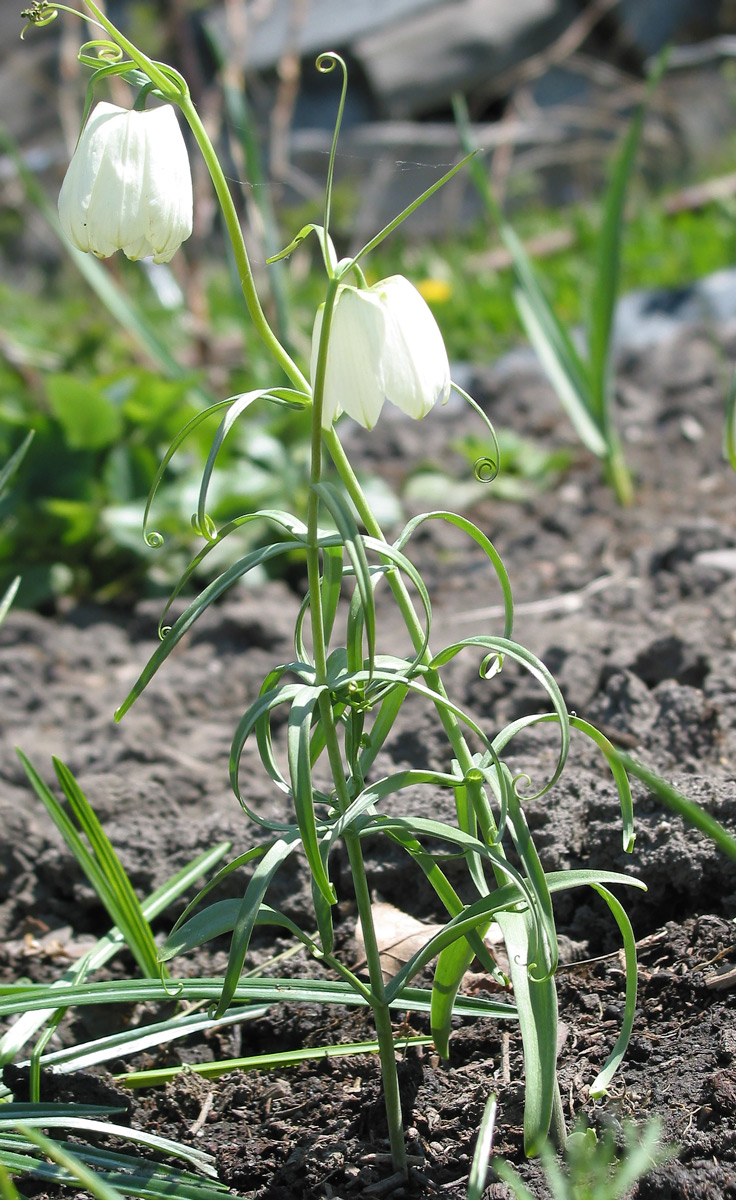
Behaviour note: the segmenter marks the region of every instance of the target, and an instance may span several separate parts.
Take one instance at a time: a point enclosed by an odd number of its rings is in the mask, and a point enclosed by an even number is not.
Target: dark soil
[[[731,830],[736,830],[736,479],[721,454],[724,395],[736,352],[736,329],[721,329],[717,337],[699,329],[621,364],[619,415],[627,456],[637,478],[637,502],[629,511],[617,508],[535,367],[521,359],[476,381],[475,393],[493,420],[551,447],[570,446],[574,462],[549,489],[507,502],[489,485],[469,513],[493,539],[511,576],[518,607],[515,636],[555,672],[569,707],[671,780]],[[239,592],[206,614],[118,727],[111,716],[154,648],[158,605],[145,602],[130,616],[88,606],[46,617],[15,611],[0,629],[0,680],[4,716],[0,756],[0,969],[3,979],[52,978],[109,922],[27,785],[12,748],[17,743],[47,777],[52,753],[66,761],[91,800],[139,893],[148,892],[197,853],[226,838],[243,851],[252,834],[227,783],[228,750],[234,727],[270,667],[287,659],[300,595],[282,581]],[[623,854],[617,795],[604,761],[581,741],[555,789],[526,810],[546,870],[595,867],[629,871],[648,885],[624,897],[640,941],[641,985],[636,1025],[627,1057],[606,1101],[590,1102],[587,1089],[617,1036],[624,1003],[617,930],[598,898],[576,890],[555,905],[568,960],[560,970],[560,1082],[569,1120],[582,1111],[597,1125],[658,1116],[677,1155],[638,1186],[639,1200],[736,1198],[736,865],[636,786],[637,843],[632,855]],[[500,1097],[496,1149],[516,1162],[535,1195],[547,1196],[538,1166],[522,1162],[523,1069],[516,1029],[483,1020],[456,1024],[449,1066],[429,1050],[407,1052],[401,1067],[408,1144],[415,1170],[410,1183],[392,1192],[377,1061],[371,1058],[331,1059],[272,1074],[236,1073],[213,1084],[187,1073],[160,1091],[124,1094],[133,1124],[195,1143],[216,1154],[221,1178],[239,1194],[261,1200],[394,1195],[463,1197],[484,1102],[492,1090]],[[434,650],[462,635],[501,631],[500,596],[472,543],[436,521],[413,544],[412,556],[432,588]],[[261,1018],[161,1052],[156,1063],[189,1062],[371,1037],[370,1021],[363,1013],[285,1004]],[[385,414],[373,434],[345,429],[349,451],[394,484],[419,462],[451,470],[464,488],[470,468],[447,444],[478,429],[476,417],[450,406],[417,425]],[[477,661],[459,656],[445,672],[450,692],[494,733],[510,720],[546,706],[532,679],[508,666],[491,682],[479,679]],[[398,765],[450,765],[433,714],[410,704],[376,765],[377,776]],[[374,895],[428,921],[441,918],[431,892],[398,855],[367,846]],[[269,901],[311,929],[311,902],[304,867],[279,874]],[[520,741],[511,763],[540,787],[555,760],[552,738],[544,732]],[[250,804],[265,813],[283,814],[282,800],[248,748],[242,765]],[[336,877],[340,895],[337,936],[349,962],[357,957],[347,864]],[[63,1038],[87,1039],[131,1015],[79,1011],[62,1027]],[[91,1100],[101,1083],[85,1075],[46,1080],[44,1095]],[[450,817],[448,800],[422,790],[402,797],[395,810]],[[208,975],[223,969],[224,943],[187,970]],[[396,619],[386,601],[381,635],[401,646]],[[221,894],[242,895],[243,878],[232,875]],[[509,1197],[507,1186],[490,1182],[487,1197]],[[315,968],[298,957],[288,969],[304,973]],[[423,1018],[412,1017],[408,1032],[427,1032]],[[261,939],[254,948],[258,958],[274,948]]]

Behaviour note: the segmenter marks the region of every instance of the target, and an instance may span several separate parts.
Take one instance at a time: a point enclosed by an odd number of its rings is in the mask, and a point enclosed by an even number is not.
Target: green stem
[[[386,999],[370,895],[359,836],[349,829],[344,835],[364,942],[370,985],[370,1000],[378,1041],[393,1169],[406,1178],[408,1173],[396,1060],[389,1005]],[[325,685],[327,678],[327,651],[322,607],[318,519],[319,515],[319,498],[315,489],[321,478],[323,437],[322,415],[328,341],[339,281],[331,278],[326,296],[314,384],[312,417],[310,488],[307,516],[308,533],[307,562],[313,654],[316,686]],[[320,715],[338,806],[344,812],[351,801],[329,692],[323,688],[318,701]]]
[[[129,56],[152,81],[164,96],[178,102],[179,94],[172,84],[172,80],[149,58],[127,39],[96,5],[92,0],[84,0],[85,5],[93,14],[97,22]],[[69,9],[65,11],[75,11]]]
[[[624,458],[623,452],[617,437],[614,435],[613,439],[608,441],[609,451],[605,464],[607,476],[620,505],[624,507],[629,507],[633,504],[635,496],[634,488],[631,476]]]
[[[374,1001],[372,1009],[379,1048],[390,1148],[394,1170],[406,1179],[408,1171],[396,1058],[390,1011],[386,998],[379,952],[360,838],[354,831],[347,830],[343,838],[347,848],[365,950],[365,955]]]
[[[215,151],[191,98],[187,95],[176,100],[196,139],[212,180],[232,246],[244,299],[253,324],[275,361],[298,389],[306,391],[310,390],[308,381],[274,333],[263,311],[257,291],[247,250],[231,193]]]

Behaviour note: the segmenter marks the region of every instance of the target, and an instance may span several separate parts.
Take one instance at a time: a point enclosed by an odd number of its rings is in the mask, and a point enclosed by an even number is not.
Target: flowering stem
[[[355,831],[348,829],[344,834],[362,932],[370,984],[370,1001],[378,1042],[392,1162],[395,1171],[406,1178],[408,1172],[396,1059],[389,1006],[386,998],[379,952],[360,838]],[[322,475],[322,415],[327,349],[339,279],[333,278],[329,283],[323,313],[322,327],[315,374],[312,419],[310,490],[307,515],[308,535],[307,558],[313,655],[316,687],[327,682],[327,652],[322,608],[318,517],[319,499],[316,489]],[[323,688],[318,701],[320,715],[338,806],[344,812],[351,801],[329,692]]]
[[[212,144],[189,94],[176,98],[176,100],[196,139],[212,180],[231,242],[237,266],[240,284],[249,314],[257,331],[276,362],[299,390],[309,391],[309,383],[272,330],[263,311],[257,291],[248,254],[234,203],[227,182]]]

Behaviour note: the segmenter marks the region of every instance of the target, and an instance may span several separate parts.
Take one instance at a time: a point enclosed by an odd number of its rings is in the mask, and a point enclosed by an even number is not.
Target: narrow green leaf
[[[42,1134],[23,1125],[19,1125],[19,1129],[26,1139],[37,1146],[43,1154],[64,1169],[68,1176],[69,1182],[75,1180],[87,1189],[98,1200],[120,1200],[121,1194],[103,1178],[88,1168],[75,1156],[57,1142],[53,1141]],[[49,1172],[47,1178],[59,1178],[59,1172]]]
[[[415,587],[421,601],[425,616],[425,627],[422,641],[417,645],[415,657],[408,666],[407,673],[413,673],[422,662],[425,656],[429,641],[432,619],[431,603],[428,590],[420,573],[411,561],[398,549],[370,536],[365,536],[363,540],[366,547],[373,550],[390,565],[397,567],[405,574]]]
[[[364,743],[360,755],[359,764],[363,778],[367,775],[377,756],[392,730],[399,712],[403,704],[408,689],[397,681],[396,686],[387,693],[381,701],[380,707],[371,727],[363,739]]]
[[[454,999],[462,977],[459,973],[466,951],[460,939],[461,934],[467,939],[473,930],[487,926],[490,917],[507,910],[520,890],[512,883],[467,907],[437,935],[422,952],[422,958],[441,950],[435,977],[437,985],[432,998],[432,1030],[438,1052],[446,1059],[449,1055],[449,1038]],[[551,893],[581,886],[594,886],[602,882],[623,883],[646,890],[645,885],[629,876],[623,875],[614,876],[608,873],[605,881],[599,872],[580,871],[550,873],[546,875],[546,885]]]
[[[211,552],[221,545],[230,534],[256,521],[266,520],[274,523],[287,532],[289,537],[294,539],[294,543],[287,543],[292,550],[306,534],[306,527],[297,518],[286,512],[279,510],[262,509],[256,512],[246,513],[234,518],[222,526],[191,560],[182,573],[168,598],[159,622],[159,636],[163,639],[167,632],[166,618],[174,602]]]
[[[169,1003],[174,999],[215,1003],[222,995],[222,978],[173,978],[163,983],[150,980],[107,981],[82,983],[65,991],[64,1000],[67,1007],[109,1003],[114,1004]],[[232,1001],[264,1003],[286,1002],[324,1003],[366,1007],[366,997],[344,982],[285,978],[247,977],[240,980],[233,994]],[[0,1017],[43,1008],[58,1001],[58,994],[48,985],[12,985],[0,985]],[[485,999],[458,997],[456,1007],[457,1013],[472,1016],[514,1017],[515,1011],[513,1004]],[[390,1004],[393,1009],[422,1012],[430,1012],[431,991],[407,986]],[[618,877],[609,872],[604,874],[613,875],[612,882],[630,881],[627,876]]]
[[[626,771],[621,761],[619,753],[610,741],[595,727],[577,717],[568,716],[570,727],[584,733],[601,749],[611,770],[618,791],[622,817],[623,848],[625,852],[632,852],[635,838],[633,810],[631,791]],[[516,734],[537,724],[558,721],[558,716],[554,713],[528,714],[512,722],[501,731],[494,740],[494,749],[500,754]]]
[[[72,773],[57,757],[53,761],[57,777],[82,832],[86,835],[106,880],[110,896],[114,898],[114,906],[108,904],[108,911],[119,927],[126,930],[126,939],[131,950],[144,973],[153,976],[159,973],[156,943],[150,926],[143,913],[141,906],[128,877],[112,845],[94,811],[79,787]]]
[[[659,800],[668,808],[676,813],[689,825],[698,829],[712,839],[724,854],[736,859],[736,839],[714,818],[698,804],[690,799],[662,777],[623,751],[615,750],[616,757],[627,772],[643,782],[655,798]]]
[[[124,1140],[187,1162],[199,1172],[216,1179],[216,1174],[212,1166],[213,1156],[196,1148],[185,1146],[172,1139],[149,1133],[135,1128],[97,1119],[83,1115],[79,1110],[82,1106],[64,1104],[38,1106],[26,1105],[26,1112],[12,1119],[5,1111],[5,1106],[0,1107],[0,1129],[12,1124],[21,1125],[26,1129],[61,1129],[79,1134],[96,1133],[106,1136],[117,1136]],[[32,1111],[36,1107],[42,1107],[45,1111],[37,1114]]]
[[[332,955],[334,947],[333,905],[326,898],[313,877],[310,882],[310,886],[312,901],[322,953],[324,955]],[[324,842],[320,844],[320,853],[324,864],[323,875],[327,875],[327,846]]]
[[[616,897],[606,888],[599,884],[593,883],[593,888],[603,897],[617,922],[622,935],[625,956],[626,972],[626,991],[624,1016],[620,1033],[606,1063],[590,1087],[591,1098],[598,1098],[606,1093],[612,1078],[618,1068],[627,1048],[635,1016],[637,993],[637,961],[636,942],[631,924],[626,911]]]
[[[266,261],[269,265],[277,262],[287,257],[297,249],[301,243],[312,231],[316,234],[321,245],[325,248],[325,231],[323,226],[315,223],[306,223],[298,232],[289,244],[281,251],[268,257]],[[336,261],[336,256],[332,247],[332,260],[333,266]],[[326,261],[329,261],[329,255],[326,255]],[[330,247],[332,246],[331,241],[328,239]]]
[[[549,1131],[556,1086],[557,1034],[557,997],[554,978],[535,980],[529,973],[529,946],[536,936],[528,913],[499,912],[496,918],[504,936],[522,1035],[525,1071],[524,1152],[530,1157],[538,1153]]]
[[[195,858],[143,901],[142,910],[147,920],[153,919],[185,891],[226,853],[231,844],[225,842]],[[18,1052],[46,1021],[54,1016],[60,1009],[48,1008],[29,1012],[21,1016],[0,1040],[0,1066],[14,1059]],[[87,975],[105,965],[126,943],[122,932],[115,925],[90,951],[87,960]],[[78,963],[47,987],[53,1000],[59,1001],[59,990],[77,983]]]
[[[197,515],[198,527],[203,536],[208,536],[208,520],[206,512],[206,501],[212,474],[220,451],[227,436],[236,421],[258,400],[263,398],[280,403],[285,403],[268,388],[263,388],[241,394],[235,398],[226,412],[214,436],[203,471],[198,500]],[[290,401],[289,408],[302,408],[311,404],[311,397],[303,393],[289,390]]]
[[[610,351],[613,320],[620,279],[621,240],[626,196],[642,131],[645,114],[653,93],[665,70],[668,56],[666,50],[658,59],[648,81],[645,96],[629,126],[623,145],[614,166],[605,196],[603,218],[597,242],[598,252],[593,293],[590,307],[591,317],[589,334],[591,395],[591,414],[608,441],[608,431],[611,425],[610,404]]]
[[[291,703],[287,733],[287,750],[291,782],[291,790],[302,842],[314,882],[329,905],[337,903],[336,893],[327,875],[318,839],[315,819],[310,746],[314,710],[326,688],[305,686],[299,689]]]
[[[241,806],[250,818],[264,828],[279,832],[283,832],[291,827],[288,823],[272,821],[259,815],[249,807],[241,792],[239,779],[241,758],[245,743],[250,735],[259,724],[275,708],[283,704],[290,704],[302,688],[302,684],[286,684],[261,694],[242,716],[234,733],[230,751],[229,774],[231,787]],[[269,775],[283,791],[288,793],[289,787],[273,756],[270,737],[266,728],[262,727],[258,741],[263,764]]]
[[[159,974],[155,943],[122,867],[91,809],[68,771],[59,763],[56,771],[71,804],[71,795],[88,824],[82,827],[89,836],[92,831],[94,853],[90,853],[73,824],[56,798],[21,751],[17,751],[20,761],[36,793],[59,830],[72,853],[114,922],[121,931],[143,974],[153,978]],[[117,865],[112,882],[108,874],[113,859]],[[125,876],[128,888],[118,891],[121,876]],[[147,938],[141,931],[148,928]]]
[[[273,839],[260,844],[232,860],[223,867],[199,890],[195,896],[187,905],[182,913],[177,919],[167,941],[171,941],[177,930],[189,919],[191,915],[199,906],[204,898],[220,885],[222,881],[234,871],[253,862],[254,860],[263,856],[273,843]]]
[[[132,1088],[147,1086],[159,1086],[168,1082],[183,1072],[192,1072],[204,1078],[215,1079],[232,1071],[277,1070],[309,1061],[318,1061],[333,1058],[378,1053],[379,1046],[377,1041],[362,1042],[311,1047],[290,1051],[283,1051],[215,1062],[156,1069],[115,1076],[115,1081]],[[419,1036],[398,1039],[395,1044],[396,1051],[400,1053],[408,1046],[426,1046],[431,1044],[431,1038]]]
[[[277,871],[299,843],[299,836],[295,831],[277,840],[267,851],[256,865],[236,915],[227,966],[218,1003],[214,1013],[215,1017],[222,1016],[235,998],[251,936],[261,909],[263,898]]]
[[[338,490],[331,484],[323,482],[313,485],[314,490],[325,505],[334,521],[341,539],[349,555],[355,576],[356,584],[362,605],[366,634],[369,664],[372,664],[375,656],[375,611],[371,576],[363,542],[352,514],[345,500]]]
[[[116,1115],[124,1113],[126,1109],[124,1105],[117,1106],[73,1103],[73,1105],[61,1102],[34,1103],[17,1101],[11,1101],[0,1106],[0,1124],[6,1123],[16,1123],[30,1117],[35,1119],[30,1123],[39,1123],[44,1116],[52,1117],[62,1112],[73,1113],[80,1117],[96,1117]]]
[[[551,978],[557,968],[559,955],[556,928],[550,893],[547,884],[547,879],[529,831],[524,813],[512,786],[509,791],[509,823],[515,848],[523,867],[535,899],[538,922],[530,926],[529,954],[533,956],[527,961],[533,982],[542,982]]]
[[[75,1073],[117,1059],[124,1058],[152,1048],[158,1048],[194,1033],[206,1033],[224,1026],[257,1019],[264,1016],[270,1006],[253,1004],[238,1010],[230,1010],[226,1016],[215,1020],[202,1013],[181,1013],[167,1020],[128,1029],[121,1033],[70,1046],[41,1055],[40,1064],[43,1068],[52,1068],[55,1074]]]
[[[366,244],[345,266],[344,274],[347,274],[360,259],[371,252],[423,204],[428,199],[442,187],[470,161],[478,151],[473,150],[409,205]]]
[[[449,1059],[449,1040],[457,993],[461,983],[475,956],[475,951],[465,938],[459,938],[443,949],[439,955],[433,978],[431,1009],[431,1029],[433,1042],[438,1054],[445,1060]],[[478,930],[481,938],[491,923],[487,920]]]
[[[16,576],[6,590],[0,600],[0,624],[3,622],[14,600],[19,588],[21,581],[21,576]]]
[[[580,439],[589,451],[601,459],[607,456],[607,445],[604,435],[591,411],[592,401],[588,381],[580,378],[565,353],[559,337],[552,337],[550,329],[551,317],[561,332],[561,327],[545,300],[545,310],[523,290],[519,288],[514,291],[514,299],[522,324],[559,399]]]
[[[294,542],[279,542],[259,549],[248,554],[239,560],[204,589],[169,630],[164,640],[151,657],[127,697],[116,711],[115,720],[119,722],[184,635],[203,612],[238,580],[255,567],[291,550]]]
[[[477,647],[504,657],[508,656],[516,661],[531,674],[545,691],[552,705],[560,724],[560,747],[557,761],[554,771],[543,787],[526,800],[537,799],[547,792],[559,778],[564,766],[569,750],[570,730],[567,709],[558,684],[546,666],[533,654],[520,644],[505,638],[489,635],[479,635],[460,640],[447,647],[433,658],[431,666],[435,668],[444,665],[465,648]]]
[[[423,784],[428,784],[434,787],[456,788],[461,781],[454,775],[428,770],[407,770],[393,773],[366,786],[355,798],[345,812],[338,817],[333,826],[331,837],[333,842],[349,828],[357,818],[388,797],[399,793],[407,788]]]
[[[35,430],[30,430],[21,443],[2,467],[0,467],[0,497],[4,494],[18,470],[29,448],[35,434]]]
[[[190,434],[213,414],[226,410],[237,399],[235,395],[224,400],[209,405],[194,415],[179,431],[164,454],[156,471],[147,499],[142,523],[143,537],[147,544],[153,547],[160,546],[163,542],[161,535],[149,531],[148,524],[151,509],[160,484],[168,466],[176,452]]]
[[[78,1143],[74,1143],[74,1154],[70,1153],[65,1146],[46,1138],[36,1130],[19,1126],[26,1146],[30,1143],[39,1147],[52,1163],[23,1154],[3,1152],[2,1156],[11,1167],[16,1166],[31,1177],[60,1183],[80,1182],[100,1200],[113,1200],[121,1194],[135,1196],[142,1200],[161,1200],[175,1196],[177,1200],[222,1200],[226,1189],[214,1179],[202,1182],[201,1177],[185,1169],[177,1168],[117,1151],[108,1151]]]
[[[435,510],[430,512],[420,514],[411,519],[404,527],[394,543],[395,549],[402,550],[409,540],[420,526],[428,520],[442,520],[456,527],[465,533],[480,546],[494,570],[502,591],[505,614],[504,636],[509,639],[512,633],[514,609],[513,595],[510,582],[501,558],[490,539],[469,519],[449,511]]]
[[[344,568],[342,546],[323,548],[323,571],[321,583],[321,592],[324,636],[325,646],[329,645],[333,629],[341,593]]]
[[[0,1195],[3,1200],[25,1200],[15,1187],[8,1173],[0,1161]]]
[[[214,903],[179,926],[169,935],[159,953],[160,961],[167,962],[233,930],[240,915],[242,902],[234,898]],[[254,921],[257,926],[277,926],[285,929],[311,950],[318,949],[313,939],[304,934],[294,922],[284,914],[262,903]]]
[[[467,1200],[482,1200],[482,1196],[485,1189],[495,1130],[495,1124],[497,1109],[497,1101],[495,1095],[491,1094],[486,1102],[471,1166],[467,1194]]]

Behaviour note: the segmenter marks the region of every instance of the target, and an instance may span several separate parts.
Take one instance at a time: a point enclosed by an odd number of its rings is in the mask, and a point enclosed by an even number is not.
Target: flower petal
[[[170,105],[148,111],[130,111],[102,102],[91,112],[63,183],[59,198],[59,216],[64,231],[74,245],[104,258],[121,248],[131,260],[152,255],[156,261],[168,261],[192,230],[192,184],[187,152],[174,109]]]
[[[380,292],[385,306],[387,325],[384,359],[384,376],[387,399],[415,419],[422,419],[440,398],[445,404],[450,392],[450,369],[446,350],[440,330],[428,306],[416,288],[402,276],[393,276],[371,289]]]
[[[385,400],[381,366],[386,325],[383,307],[379,299],[368,291],[347,286],[339,290],[332,318],[325,379],[323,416],[323,427],[328,427],[328,415],[340,408],[367,429],[373,429]]]

